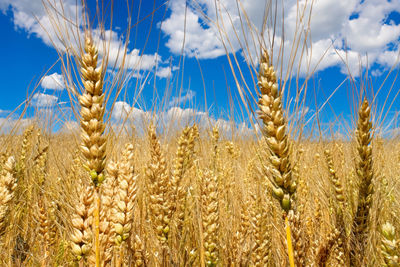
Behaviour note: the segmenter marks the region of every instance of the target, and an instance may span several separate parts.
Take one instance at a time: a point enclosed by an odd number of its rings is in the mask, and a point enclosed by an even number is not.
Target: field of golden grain
[[[106,69],[99,59],[99,46],[94,40],[89,26],[85,31],[82,47],[74,56],[80,70],[77,74],[83,90],[74,90],[79,109],[79,127],[68,132],[50,133],[34,122],[18,131],[0,136],[0,261],[2,266],[278,266],[399,266],[399,248],[396,230],[400,228],[399,211],[400,144],[394,140],[382,138],[375,134],[370,98],[362,91],[357,110],[356,126],[349,137],[342,139],[324,138],[304,140],[291,136],[282,91],[275,69],[270,60],[270,51],[264,49],[261,53],[257,76],[258,94],[257,113],[261,131],[254,130],[254,136],[228,135],[216,124],[211,127],[200,127],[195,121],[170,134],[157,123],[157,117],[149,118],[141,131],[114,131],[106,117],[106,103],[109,99],[104,80]]]

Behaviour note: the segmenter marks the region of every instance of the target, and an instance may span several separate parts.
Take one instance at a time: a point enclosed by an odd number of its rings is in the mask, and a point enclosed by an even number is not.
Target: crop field
[[[319,129],[318,111],[311,131],[302,112],[307,87],[281,69],[287,67],[296,75],[296,63],[286,63],[273,52],[278,49],[260,40],[255,64],[246,63],[250,70],[238,69],[237,57],[227,56],[236,86],[230,96],[239,96],[230,107],[253,123],[244,131],[236,127],[229,128],[218,119],[208,119],[191,114],[172,121],[161,118],[168,113],[162,103],[170,101],[171,95],[151,96],[156,99],[147,113],[134,123],[129,120],[129,109],[118,125],[111,118],[122,96],[130,94],[125,85],[129,74],[115,65],[112,76],[109,67],[113,52],[106,37],[109,18],[102,3],[97,3],[92,13],[84,0],[79,24],[67,19],[68,11],[59,8],[59,1],[43,1],[51,25],[57,34],[55,45],[64,44],[64,49],[56,47],[75,124],[66,131],[67,120],[55,116],[56,112],[37,112],[33,119],[26,120],[25,109],[11,127],[0,126],[0,266],[205,266],[400,266],[400,202],[400,143],[395,132],[382,134],[379,110],[368,72],[359,78],[348,75],[345,81],[356,89],[352,93],[353,125],[347,129],[346,135],[335,135]],[[129,55],[127,38],[121,45],[116,62],[123,65]],[[265,20],[269,22],[280,10],[269,7]],[[298,90],[291,99],[285,87],[295,86]],[[302,56],[302,44],[293,48]],[[49,126],[55,121],[58,126],[56,130]],[[305,85],[312,78],[307,78],[301,82]],[[389,85],[395,77],[388,75]],[[264,1],[273,7],[275,1]],[[265,38],[259,33],[255,40]],[[241,1],[234,1],[241,9]],[[320,105],[329,105],[329,99]]]

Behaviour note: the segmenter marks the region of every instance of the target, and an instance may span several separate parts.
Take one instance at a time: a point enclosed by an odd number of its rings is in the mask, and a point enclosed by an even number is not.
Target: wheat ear
[[[268,211],[269,207],[272,203],[268,200],[267,201],[263,201],[260,195],[260,191],[252,196],[253,200],[253,204],[250,210],[252,231],[254,238],[252,250],[251,259],[252,266],[269,266],[270,262],[271,254],[271,249],[272,245],[271,240],[271,225],[267,223]]]
[[[202,208],[203,234],[204,253],[205,257],[205,263],[207,267],[215,267],[219,261],[218,248],[218,244],[219,216],[219,208],[218,201],[219,203],[218,193],[217,176],[212,172],[207,170],[205,173],[200,173],[202,180],[201,204]]]
[[[102,193],[100,219],[100,244],[102,252],[101,257],[103,262],[105,266],[110,265],[113,257],[113,251],[115,243],[115,231],[113,225],[113,210],[115,206],[115,200],[118,188],[117,185],[119,173],[119,165],[113,161],[107,162],[106,172],[107,170],[107,178],[102,185]]]
[[[371,133],[372,127],[372,123],[370,120],[370,112],[371,110],[367,99],[365,98],[360,108],[356,133],[357,147],[359,158],[356,167],[356,172],[360,182],[358,197],[358,204],[352,227],[351,246],[350,260],[352,266],[360,264],[359,260],[363,258],[365,243],[365,241],[369,218],[369,213],[372,201],[373,187],[372,181],[373,177],[372,154],[372,144],[371,146],[372,137]]]
[[[123,152],[122,161],[119,165],[120,170],[118,180],[117,190],[115,198],[115,207],[113,211],[114,230],[116,234],[115,241],[119,253],[116,264],[117,267],[121,266],[121,261],[124,257],[124,250],[123,245],[130,235],[133,221],[133,215],[137,189],[136,180],[137,176],[135,174],[133,166],[134,148],[133,144],[127,144]]]
[[[381,252],[384,259],[384,264],[381,266],[390,267],[396,267],[400,266],[399,252],[398,249],[399,248],[398,244],[398,240],[396,240],[395,235],[395,228],[388,222],[386,222],[382,227],[382,235],[383,235],[381,243]]]
[[[21,177],[23,179],[25,177],[26,169],[26,162],[27,154],[31,145],[31,138],[34,128],[35,127],[31,126],[24,131],[22,144],[21,151],[17,166],[19,177]]]
[[[286,212],[292,209],[293,199],[296,188],[296,184],[292,177],[292,173],[290,161],[290,153],[288,136],[286,132],[287,124],[284,115],[282,104],[282,97],[279,91],[276,75],[274,68],[270,63],[268,53],[264,52],[261,58],[258,83],[261,93],[258,104],[259,106],[259,116],[262,120],[264,125],[264,130],[266,141],[270,150],[270,154],[269,158],[273,167],[272,171],[273,177],[273,194],[280,202],[282,209]]]
[[[263,122],[264,128],[263,128],[265,137],[269,150],[269,159],[272,166],[271,172],[273,177],[272,181],[272,186],[273,196],[279,201],[281,206],[285,213],[285,223],[287,230],[288,252],[290,265],[294,267],[293,250],[291,246],[291,232],[287,214],[293,207],[296,189],[296,182],[292,177],[292,172],[290,160],[290,147],[287,132],[287,123],[284,116],[284,112],[282,104],[282,96],[278,86],[276,73],[273,66],[270,62],[268,54],[265,50],[261,56],[258,80],[258,85],[260,89],[260,95],[258,104],[259,108],[258,113]]]
[[[338,239],[336,250],[336,258],[339,262],[343,262],[346,255],[348,255],[347,251],[345,247],[344,241],[347,240],[346,233],[344,217],[345,198],[343,192],[343,186],[339,178],[336,173],[332,155],[332,153],[328,148],[324,152],[328,168],[330,180],[333,187],[336,201],[336,214],[335,212],[336,218],[336,228],[340,235]]]
[[[92,231],[91,227],[93,218],[94,192],[93,186],[84,186],[81,181],[78,184],[79,201],[76,204],[75,208],[75,212],[72,217],[71,223],[72,227],[72,233],[70,237],[72,249],[72,252],[80,263],[83,266],[87,256],[91,249],[92,245]]]
[[[105,109],[104,105],[103,82],[103,72],[102,65],[97,68],[98,52],[89,33],[86,33],[85,43],[84,48],[85,52],[81,58],[81,76],[85,91],[79,98],[79,102],[81,106],[81,137],[82,141],[81,150],[86,160],[85,167],[90,173],[95,189],[95,201],[94,220],[96,267],[100,267],[100,214],[99,216],[101,204],[99,185],[104,181],[104,176],[103,172],[105,165],[106,151],[106,138],[104,134],[105,127],[103,120]]]
[[[168,242],[170,235],[171,207],[172,204],[169,198],[171,187],[170,181],[167,168],[166,160],[161,150],[161,145],[156,133],[155,125],[150,125],[148,131],[148,135],[150,146],[151,159],[149,163],[146,167],[146,176],[149,180],[150,184],[149,185],[150,197],[149,201],[150,211],[150,215],[157,237],[160,242],[162,253],[160,253],[162,258],[161,262],[165,262],[169,254],[168,246]]]
[[[14,191],[16,187],[15,166],[15,162],[14,157],[9,157],[3,167],[2,172],[0,176],[0,231],[3,232],[5,225],[5,220],[10,209],[9,205],[14,196]]]
[[[183,180],[185,175],[187,171],[189,171],[193,164],[193,160],[194,144],[195,138],[193,134],[193,128],[186,127],[179,138],[178,143],[178,147],[175,158],[173,171],[171,176],[172,202],[172,215],[176,212],[176,222],[177,234],[178,238],[181,238],[185,216],[186,196],[186,188],[183,184]]]

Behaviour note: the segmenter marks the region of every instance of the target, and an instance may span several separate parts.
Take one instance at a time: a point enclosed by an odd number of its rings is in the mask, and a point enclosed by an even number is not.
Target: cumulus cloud
[[[84,35],[80,27],[76,27],[71,24],[65,22],[57,12],[62,13],[68,21],[76,21],[81,25],[82,6],[75,1],[76,0],[51,1],[51,8],[49,5],[50,16],[43,6],[42,1],[12,0],[0,0],[0,10],[4,12],[11,11],[13,15],[12,20],[17,29],[21,29],[25,31],[30,35],[34,35],[50,47],[54,47],[60,50],[66,50],[65,44],[68,44],[68,50],[78,51],[79,44],[77,42],[78,38],[82,39]],[[122,67],[130,70],[139,71],[149,71],[160,65],[159,77],[163,78],[167,77],[171,70],[162,66],[163,62],[161,56],[157,53],[146,53],[136,48],[125,50],[124,43],[124,38],[114,30],[107,30],[103,32],[98,29],[93,29],[94,40],[101,45],[98,46],[100,57],[103,58],[108,57],[109,68],[118,68]],[[44,83],[44,89],[46,85],[54,87],[54,82],[47,79]],[[53,26],[54,22],[58,24],[58,28]],[[61,89],[59,85],[57,88],[49,88],[50,89]],[[62,79],[55,79],[56,82]]]
[[[21,132],[28,126],[32,124],[34,121],[34,120],[29,118],[21,119],[12,118],[6,117],[8,118],[0,118],[0,133],[3,134],[7,134],[11,132],[9,131],[14,131]]]
[[[93,32],[95,42],[100,43],[105,43],[108,45],[99,45],[99,53],[102,58],[105,58],[107,55],[109,67],[115,67],[117,68],[122,67],[127,69],[136,71],[141,70],[147,71],[153,69],[157,65],[163,64],[162,57],[158,53],[148,54],[144,53],[140,50],[135,48],[131,50],[125,48],[123,44],[123,37],[119,35],[116,31],[108,30],[103,33],[98,29],[94,29]]]
[[[41,82],[41,86],[45,89],[62,90],[66,87],[65,86],[62,75],[57,73],[53,73],[53,74],[43,77],[42,81]]]
[[[233,132],[246,136],[254,136],[255,131],[243,122],[237,123],[220,118],[216,119],[209,115],[208,113],[189,108],[171,107],[167,110],[154,114],[150,111],[146,111],[141,109],[130,106],[127,102],[121,101],[117,101],[114,106],[112,117],[115,129],[121,129],[131,123],[135,125],[136,129],[145,129],[151,121],[157,123],[157,127],[164,130],[166,129],[170,132],[180,131],[181,128],[196,122],[202,130],[208,130],[215,125],[219,127],[221,133],[227,135]]]
[[[58,37],[59,33],[53,28],[52,23],[56,18],[49,17],[43,5],[44,2],[40,1],[18,0],[0,0],[0,10],[4,12],[10,10],[13,14],[12,18],[13,22],[17,29],[21,29],[25,31],[30,35],[33,35],[41,39],[47,45],[51,46],[64,47]],[[76,1],[72,0],[66,0],[62,1],[51,1],[52,7],[48,9],[53,11],[58,10],[63,12],[66,18],[71,18],[74,22],[78,18],[77,14],[81,14],[81,5],[76,6]],[[71,26],[69,29],[58,29],[62,31],[71,30]],[[57,19],[61,19],[59,15]]]
[[[115,121],[120,122],[126,120],[126,119],[131,120],[135,122],[141,122],[146,119],[150,116],[150,113],[144,111],[135,107],[131,107],[127,102],[123,101],[117,101],[114,105],[114,107],[112,113],[112,119]]]
[[[171,97],[171,99],[169,102],[169,107],[174,106],[178,106],[178,105],[187,103],[191,101],[195,97],[196,93],[193,91],[189,89],[183,95],[175,97]]]
[[[172,68],[168,66],[169,67],[161,67],[157,69],[156,74],[158,77],[163,78],[167,78],[171,76],[172,74]]]
[[[197,56],[199,58],[214,58],[226,54],[221,42],[217,39],[217,31],[207,25],[202,23],[200,15],[190,8],[186,11],[186,1],[182,0],[172,1],[171,8],[172,13],[169,18],[166,19],[162,24],[162,30],[169,38],[166,45],[174,54],[179,54],[184,47],[184,52],[191,57]]]
[[[394,12],[400,12],[400,2],[387,0],[369,0],[363,1],[353,0],[345,1],[327,0],[321,1],[289,0],[283,2],[286,13],[284,19],[285,24],[283,64],[287,64],[293,60],[293,55],[289,52],[300,36],[293,33],[303,34],[310,30],[304,55],[300,60],[299,53],[294,62],[294,66],[300,66],[300,75],[304,76],[314,70],[318,71],[334,66],[340,66],[342,72],[347,73],[348,69],[357,77],[360,64],[364,66],[376,63],[382,67],[388,67],[395,63],[399,49],[397,43],[400,37],[400,23],[389,20],[389,15]],[[242,45],[247,44],[250,51],[246,51],[247,56],[252,58],[253,63],[257,64],[256,56],[259,51],[259,44],[254,44],[252,38],[261,31],[266,4],[266,0],[241,0],[242,11],[238,11],[236,0],[225,0],[217,1],[217,8],[222,11],[217,15],[215,9],[216,2],[212,0],[199,0],[195,1],[173,0],[170,6],[171,14],[162,25],[162,30],[168,39],[166,45],[172,53],[179,54],[183,50],[186,56],[201,58],[213,58],[226,54],[223,44],[227,45],[229,52],[241,51]],[[282,40],[281,20],[278,16],[274,48],[276,57]],[[306,10],[302,22],[299,21],[299,12],[298,8]],[[270,44],[271,39],[266,31],[266,45]],[[311,8],[313,2],[310,26],[308,24],[309,12]],[[213,23],[204,18],[202,12],[206,14]],[[249,18],[249,24],[243,22],[245,17]],[[278,0],[278,11],[282,8]],[[267,31],[271,31],[271,27],[267,27]],[[349,68],[345,67],[348,63]],[[188,6],[186,11],[186,2]]]
[[[10,111],[6,110],[0,109],[0,116],[4,116],[8,114],[9,114]]]
[[[57,102],[58,101],[58,97],[56,96],[43,93],[35,93],[32,98],[31,105],[34,107],[44,108],[45,107],[50,107],[54,106]]]

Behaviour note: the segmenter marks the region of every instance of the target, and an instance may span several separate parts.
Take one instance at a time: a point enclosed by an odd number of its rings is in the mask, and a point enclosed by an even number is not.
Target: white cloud
[[[386,46],[391,43],[395,42],[399,39],[400,33],[400,25],[397,25],[393,22],[385,23],[386,18],[391,11],[400,11],[400,2],[396,1],[383,1],[369,0],[359,5],[356,11],[358,14],[358,18],[347,20],[342,31],[351,49],[360,52],[370,52],[378,50],[379,51],[385,50]]]
[[[131,123],[135,125],[135,128],[143,132],[151,121],[157,123],[157,127],[161,129],[166,130],[170,133],[174,133],[181,130],[181,128],[194,123],[197,123],[202,130],[207,130],[216,125],[218,126],[222,134],[230,135],[232,131],[243,136],[253,136],[255,132],[253,129],[248,127],[244,122],[240,123],[235,123],[221,118],[216,119],[204,112],[195,110],[190,108],[170,107],[168,110],[155,114],[150,111],[146,111],[138,108],[132,107],[127,103],[123,101],[119,101],[115,103],[112,115],[114,129],[119,130],[124,129],[129,129],[128,125]]]
[[[161,56],[156,53],[152,54],[146,54],[142,53],[139,49],[134,49],[130,50],[125,48],[123,42],[123,37],[116,32],[112,30],[108,30],[103,33],[98,29],[94,29],[93,32],[94,38],[96,43],[103,44],[98,46],[100,55],[103,59],[107,55],[109,67],[116,67],[118,68],[122,66],[127,69],[134,70],[150,70],[158,64],[162,62]]]
[[[43,77],[42,81],[41,82],[41,86],[45,89],[62,90],[66,87],[65,86],[62,75],[57,73],[53,73],[53,74]]]
[[[354,0],[344,1],[330,0],[308,1],[284,0],[285,18],[285,32],[284,53],[282,61],[285,66],[292,61],[291,47],[298,41],[300,45],[297,56],[294,61],[294,70],[298,69],[305,32],[310,28],[311,32],[300,66],[300,75],[304,76],[312,70],[320,70],[333,66],[340,66],[343,73],[348,73],[341,58],[345,58],[353,75],[357,76],[360,62],[368,53],[368,62],[371,67],[375,62],[386,68],[396,60],[390,60],[388,52],[398,51],[397,43],[400,37],[400,27],[399,22],[387,21],[388,15],[392,12],[400,12],[400,2],[387,0],[370,0],[362,1]],[[173,0],[170,6],[171,14],[162,25],[162,30],[168,39],[166,45],[174,54],[180,54],[185,36],[184,54],[190,57],[207,58],[214,58],[225,54],[222,39],[230,52],[238,52],[242,46],[248,45],[248,52],[257,66],[256,55],[260,52],[258,41],[254,44],[253,37],[257,38],[262,27],[264,11],[268,1],[262,0],[241,0],[241,6],[245,12],[239,13],[235,0],[205,0],[189,1],[186,19],[186,36],[184,33],[185,7],[187,0]],[[281,1],[278,1],[278,13],[274,50],[274,59],[276,60],[282,36],[282,18],[280,17]],[[301,10],[306,4],[305,15],[300,23],[298,6]],[[310,6],[313,2],[311,24],[308,26]],[[207,15],[217,26],[204,18],[199,9]],[[266,31],[266,45],[270,44],[271,38]],[[216,16],[215,4],[222,11]],[[252,30],[245,21],[245,17],[249,18]],[[301,39],[293,33],[304,34]],[[367,60],[362,60],[361,64],[365,67]],[[273,29],[266,27],[269,32]]]
[[[193,91],[189,89],[183,95],[175,97],[171,97],[171,99],[169,102],[169,107],[187,103],[191,101],[195,97],[196,93]]]
[[[54,106],[57,102],[58,101],[58,97],[57,96],[41,93],[35,93],[32,98],[31,105],[35,107],[39,107],[41,108],[46,107],[50,107]]]
[[[82,19],[80,16],[82,8],[81,5],[76,6],[76,0],[50,1],[51,5],[47,4],[49,14],[43,6],[42,1],[17,0],[0,0],[0,10],[4,11],[11,10],[13,14],[13,22],[16,28],[25,30],[29,35],[31,34],[39,38],[47,45],[62,50],[66,49],[65,45],[69,45],[69,51],[78,51],[79,44],[77,42],[83,38],[82,28],[74,26],[63,19],[63,15],[72,22],[78,21],[78,26],[82,25]],[[157,75],[162,78],[167,77],[168,67],[162,67],[163,62],[161,56],[156,53],[145,53],[137,48],[125,50],[124,42],[124,38],[116,32],[112,30],[107,30],[103,33],[98,29],[93,29],[94,40],[99,44],[98,46],[100,57],[104,58],[106,54],[108,58],[108,66],[118,68],[122,67],[130,70],[141,71],[147,71],[151,70],[156,66],[160,65],[160,73]],[[53,26],[56,22],[57,27]]]
[[[6,110],[0,109],[0,116],[2,116],[6,115],[10,113],[10,111]]]
[[[27,126],[32,125],[34,121],[33,119],[26,118],[20,119],[22,118],[12,118],[9,117],[5,118],[0,118],[0,133],[3,134],[10,133],[10,131],[16,132],[22,132]]]
[[[160,116],[162,120],[165,125],[178,125],[185,126],[197,120],[201,119],[205,116],[205,112],[196,111],[193,109],[188,108],[184,109],[183,109],[179,107],[171,107],[170,109],[165,112],[163,112]]]
[[[135,107],[131,107],[127,102],[121,101],[117,101],[114,105],[114,107],[112,113],[112,117],[115,121],[120,122],[128,118],[128,119],[132,120],[136,122],[146,119],[150,114],[142,110]]]
[[[13,15],[12,19],[15,26],[19,29],[25,30],[28,34],[32,34],[43,40],[44,43],[50,46],[55,45],[60,48],[64,46],[62,43],[57,37],[59,34],[58,30],[71,33],[71,25],[67,26],[67,28],[59,28],[57,31],[52,25],[52,21],[61,20],[59,13],[54,17],[49,17],[43,5],[46,1],[15,0],[0,0],[0,10],[4,12],[8,10],[12,11]],[[63,1],[48,1],[51,3],[51,7],[47,4],[51,13],[56,14],[56,12],[53,8],[60,12],[64,13],[65,17],[76,21],[77,14],[81,14],[81,5],[76,6],[76,1],[72,0],[65,0]],[[65,27],[64,23],[61,27]]]
[[[380,64],[388,66],[392,66],[397,63],[398,63],[399,59],[400,52],[400,48],[397,48],[397,50],[387,51],[385,51],[378,56],[377,61]]]
[[[206,58],[215,58],[225,54],[225,50],[222,44],[218,39],[218,32],[203,21],[201,19],[200,15],[195,12],[192,8],[185,10],[186,1],[182,0],[177,0],[172,2],[171,7],[172,12],[169,18],[166,19],[162,24],[162,30],[169,38],[166,44],[170,51],[176,54],[181,53],[183,47],[185,53],[191,57]],[[205,1],[200,1],[198,2],[202,3]],[[185,45],[183,42],[185,39]]]
[[[171,67],[167,66],[169,67],[161,67],[157,68],[156,73],[157,76],[161,78],[166,78],[171,77],[172,73],[172,71]]]

